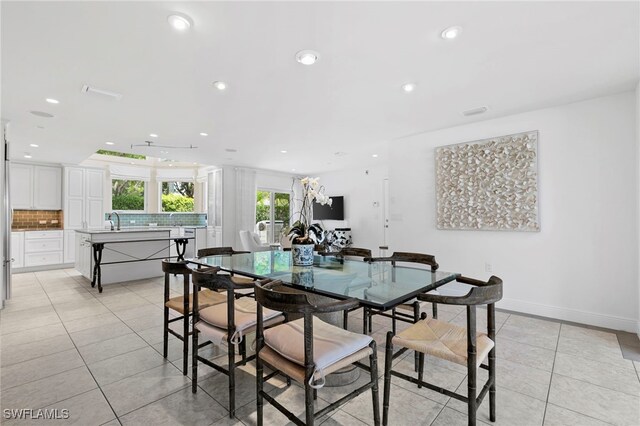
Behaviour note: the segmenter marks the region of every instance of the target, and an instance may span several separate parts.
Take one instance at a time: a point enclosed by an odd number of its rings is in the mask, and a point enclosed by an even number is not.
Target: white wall
[[[636,163],[637,185],[636,193],[640,194],[640,80],[636,87],[636,140],[637,138],[636,147],[637,159]],[[636,332],[640,338],[640,257],[637,259],[638,277],[638,324]],[[638,214],[637,218],[638,228],[638,240],[639,246],[638,250],[640,255],[640,197],[639,195],[637,208]]]
[[[374,255],[378,255],[378,247],[384,244],[383,228],[384,224],[383,195],[383,180],[388,176],[388,170],[386,165],[327,173],[319,176],[321,184],[325,186],[325,193],[330,196],[344,196],[344,205],[345,221],[331,221],[327,220],[321,222],[325,229],[334,229],[338,227],[351,227],[354,247],[370,248]]]
[[[389,155],[391,249],[426,252],[435,255],[442,269],[484,279],[492,274],[485,271],[485,263],[491,264],[493,273],[504,280],[504,298],[499,307],[507,309],[630,331],[637,331],[639,315],[638,308],[638,195],[636,121],[636,94],[630,92],[491,120],[418,135],[392,142]],[[539,188],[541,232],[441,231],[435,225],[434,147],[516,133],[529,130],[539,130]]]

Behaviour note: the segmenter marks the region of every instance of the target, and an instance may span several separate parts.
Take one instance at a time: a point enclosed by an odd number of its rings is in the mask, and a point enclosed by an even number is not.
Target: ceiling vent
[[[121,100],[123,96],[122,94],[106,90],[87,85],[84,85],[81,90],[82,93],[90,93],[102,96],[110,97],[116,100]]]
[[[485,113],[488,109],[488,107],[484,106],[476,108],[475,108],[463,111],[462,114],[465,116],[471,116],[480,114]]]

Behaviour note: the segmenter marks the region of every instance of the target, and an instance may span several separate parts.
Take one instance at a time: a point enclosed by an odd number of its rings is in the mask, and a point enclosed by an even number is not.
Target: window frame
[[[186,180],[178,180],[172,179],[170,180],[166,179],[162,179],[157,181],[157,209],[158,213],[187,213],[185,214],[194,213],[198,213],[196,206],[196,199],[195,194],[197,182],[195,179],[190,181]],[[163,183],[169,183],[171,182],[183,182],[192,183],[194,186],[194,199],[193,210],[189,212],[164,212],[162,205],[162,187]]]
[[[112,176],[111,181],[110,189],[111,197],[111,210],[120,213],[147,213],[148,207],[148,196],[149,182],[141,179],[131,178],[124,179],[120,178],[113,178]],[[113,206],[113,180],[128,181],[138,181],[143,183],[144,191],[143,197],[144,199],[144,206],[143,210],[129,210],[115,209]]]

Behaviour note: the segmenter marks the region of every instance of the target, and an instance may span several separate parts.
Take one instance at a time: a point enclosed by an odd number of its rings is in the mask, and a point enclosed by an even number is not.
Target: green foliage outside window
[[[290,211],[290,195],[287,193],[275,193],[274,196],[275,209],[274,213],[276,221],[283,221],[284,225],[288,226]],[[257,191],[256,196],[256,222],[265,221],[270,220],[270,197],[271,193],[267,191]]]
[[[95,152],[98,154],[105,155],[135,159],[145,160],[147,156],[137,154],[125,153],[114,151],[106,150],[102,150],[102,149]]]
[[[162,182],[162,212],[194,212],[194,186],[193,182]]]
[[[144,181],[128,180],[112,179],[112,210],[145,210],[144,199]]]

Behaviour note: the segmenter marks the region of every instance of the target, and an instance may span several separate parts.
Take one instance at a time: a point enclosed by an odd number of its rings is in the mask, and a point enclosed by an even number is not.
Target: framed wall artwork
[[[522,133],[486,139],[436,148],[436,187],[437,229],[449,230],[540,231],[538,200],[538,175],[537,170],[538,146],[538,131],[530,131]]]

